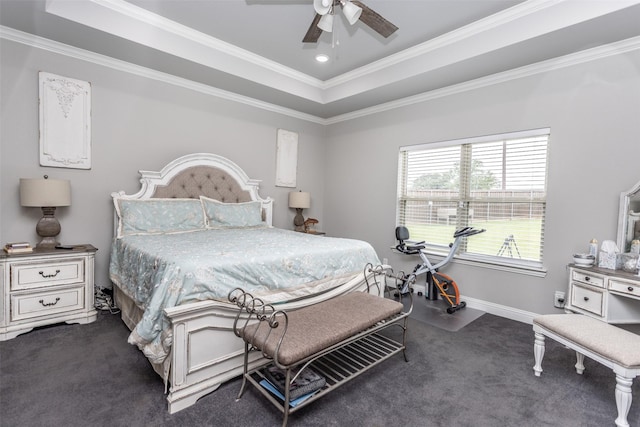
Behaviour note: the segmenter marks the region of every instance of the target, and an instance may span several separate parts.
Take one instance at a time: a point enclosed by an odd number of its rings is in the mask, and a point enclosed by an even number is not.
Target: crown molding
[[[288,108],[283,107],[231,92],[155,70],[75,47],[23,32],[4,26],[0,26],[0,38],[15,42],[53,53],[84,61],[134,75],[192,90],[200,93],[243,104],[307,121],[324,125],[325,119]]]
[[[544,0],[530,0],[499,12],[425,42],[343,74],[335,77],[324,82],[322,89],[326,89],[351,82],[351,81],[387,68],[432,52],[436,50],[480,34],[485,31],[494,29],[541,10],[548,8],[552,4]]]
[[[597,18],[620,10],[640,2],[639,0],[593,1],[588,8],[574,0],[529,0],[416,46],[324,82],[159,15],[123,0],[85,0],[81,2],[71,2],[67,0],[46,0],[46,12],[219,71],[323,105],[344,100],[363,94],[479,56]]]
[[[634,51],[640,49],[640,37],[635,37],[603,46],[593,48],[514,69],[458,84],[431,91],[325,119],[323,118],[237,94],[137,65],[26,33],[0,25],[0,38],[61,55],[150,79],[185,88],[201,93],[291,117],[323,125],[330,125],[425,102],[514,80],[548,72]]]
[[[605,45],[547,60],[480,78],[430,91],[363,109],[340,115],[334,116],[325,120],[326,125],[347,121],[391,110],[425,102],[510,81],[577,65],[606,58],[612,56],[626,53],[640,49],[640,36]]]

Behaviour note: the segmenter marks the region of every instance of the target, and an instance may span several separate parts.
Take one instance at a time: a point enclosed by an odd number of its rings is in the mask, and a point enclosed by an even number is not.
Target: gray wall
[[[262,179],[261,195],[274,198],[274,226],[292,228],[295,211],[288,208],[288,192],[295,189],[275,187],[275,153],[277,128],[299,132],[298,163],[298,188],[311,192],[313,205],[304,213],[322,220],[325,169],[323,144],[326,132],[323,126],[217,98],[189,90],[8,41],[2,39],[0,46],[0,95],[2,112],[0,126],[0,242],[28,240],[34,244],[39,240],[34,230],[42,211],[35,208],[22,208],[19,203],[19,178],[36,178],[46,174],[53,178],[70,179],[72,188],[72,206],[58,209],[56,214],[63,228],[58,239],[64,244],[90,243],[98,248],[96,263],[96,283],[103,287],[109,287],[108,264],[113,212],[110,192],[122,190],[131,194],[139,189],[139,170],[158,170],[174,158],[194,152],[212,152],[226,157],[237,163],[251,178]],[[92,88],[92,170],[39,167],[38,123],[38,70],[91,82]]]
[[[526,312],[549,313],[556,311],[552,306],[554,290],[567,290],[567,266],[573,253],[587,251],[590,238],[616,240],[619,195],[640,180],[640,52],[636,51],[534,76],[511,81],[331,126],[327,141],[327,163],[333,172],[326,176],[325,224],[327,229],[338,235],[358,237],[373,243],[381,258],[388,258],[393,267],[411,271],[419,259],[392,253],[389,247],[394,244],[395,204],[398,150],[400,146],[546,127],[551,127],[548,199],[544,251],[544,264],[548,271],[544,278],[453,263],[443,270],[454,277],[464,295]]]
[[[139,190],[138,169],[157,170],[179,155],[196,152],[210,152],[226,156],[240,165],[252,178],[262,179],[261,194],[275,198],[274,225],[289,229],[295,212],[287,207],[288,189],[274,186],[276,128],[299,132],[298,187],[312,194],[312,206],[304,215],[319,218],[320,228],[335,236],[359,238],[371,242],[381,258],[388,258],[394,267],[410,270],[418,260],[393,254],[389,248],[394,242],[397,159],[399,146],[543,127],[551,127],[548,207],[544,255],[547,276],[543,278],[453,263],[445,271],[456,278],[465,296],[527,312],[552,312],[553,291],[566,289],[566,265],[572,253],[586,250],[590,238],[615,240],[619,194],[640,180],[640,52],[628,53],[487,87],[325,127],[41,50],[4,40],[0,42],[1,123],[0,130],[0,242],[23,240],[37,241],[35,225],[40,216],[38,209],[19,207],[18,178],[47,175],[72,181],[72,206],[57,211],[63,229],[59,239],[64,243],[93,243],[98,249],[96,283],[108,287],[108,255],[112,230],[111,191],[123,190],[129,193]],[[93,163],[91,171],[38,166],[38,111],[37,74],[40,70],[92,82],[92,107]]]

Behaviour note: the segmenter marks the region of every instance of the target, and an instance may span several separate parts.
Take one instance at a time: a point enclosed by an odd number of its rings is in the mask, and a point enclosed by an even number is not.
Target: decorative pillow
[[[200,230],[205,228],[205,224],[200,199],[155,199],[133,200],[114,198],[114,203],[118,218],[117,239],[126,235],[143,234],[156,234],[180,232]]]
[[[249,227],[264,226],[265,224],[262,220],[262,205],[260,201],[256,201],[240,203],[225,203],[212,199],[200,196],[201,201],[207,228]]]

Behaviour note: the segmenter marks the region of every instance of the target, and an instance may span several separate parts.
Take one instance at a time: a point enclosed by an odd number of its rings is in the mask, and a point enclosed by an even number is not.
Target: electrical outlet
[[[388,265],[388,260],[387,258],[383,258],[382,263],[384,265]]]
[[[555,293],[554,302],[554,307],[559,308],[564,308],[566,300],[565,299],[565,292],[560,291],[556,291]]]

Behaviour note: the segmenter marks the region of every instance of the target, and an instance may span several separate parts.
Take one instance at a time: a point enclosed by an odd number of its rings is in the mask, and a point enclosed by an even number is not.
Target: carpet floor
[[[543,426],[584,427],[613,426],[616,415],[614,373],[592,360],[585,360],[586,370],[582,376],[574,373],[574,353],[549,340],[541,378],[533,375],[533,333],[530,325],[484,313],[456,333],[410,318],[407,348],[408,363],[398,354],[289,417],[289,426],[420,426],[539,427]],[[0,426],[279,426],[282,414],[255,390],[249,388],[237,403],[235,399],[240,386],[240,379],[231,380],[190,407],[172,415],[168,414],[163,382],[154,372],[140,351],[127,343],[128,330],[117,315],[101,314],[96,322],[86,325],[59,325],[41,328],[0,343]],[[640,427],[640,389],[636,380],[633,386],[633,403],[628,418],[631,426]],[[400,335],[396,327],[384,333]]]

